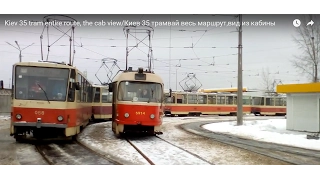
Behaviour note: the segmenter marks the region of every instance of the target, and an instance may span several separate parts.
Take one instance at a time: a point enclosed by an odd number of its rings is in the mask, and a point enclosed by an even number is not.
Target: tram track
[[[86,147],[75,141],[72,141],[72,142],[65,143],[67,142],[61,143],[63,142],[55,143],[57,142],[51,143],[36,143],[35,145],[38,152],[49,165],[116,165],[120,163],[118,163],[103,156],[102,156]]]
[[[221,121],[211,121],[193,122],[179,125],[178,127],[192,134],[194,134],[211,139],[211,140],[226,144],[240,148],[259,154],[276,159],[292,164],[297,165],[320,165],[320,156],[319,151],[299,148],[283,145],[272,143],[257,141],[249,139],[239,137],[232,135],[220,133],[212,132],[201,127],[204,125],[210,123],[225,122],[220,120]]]
[[[173,144],[157,136],[149,136],[145,137],[141,137],[137,138],[133,137],[125,137],[126,141],[137,150],[140,155],[151,165],[193,165],[197,164],[202,165],[211,165],[213,164],[197,155],[184,149]]]

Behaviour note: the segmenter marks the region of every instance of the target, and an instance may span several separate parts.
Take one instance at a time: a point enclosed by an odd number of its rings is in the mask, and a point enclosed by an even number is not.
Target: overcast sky
[[[124,20],[137,21],[149,20],[149,22],[172,21],[189,21],[196,22],[196,26],[155,26],[151,40],[154,60],[153,64],[155,72],[161,75],[165,83],[165,88],[181,89],[179,83],[190,73],[194,73],[204,88],[219,88],[237,86],[238,32],[235,26],[229,27],[197,26],[199,21],[224,22],[230,21],[235,22],[239,19],[231,15],[143,15],[70,15],[82,25],[75,28],[75,59],[74,64],[82,71],[87,71],[89,80],[99,83],[95,75],[99,69],[97,76],[102,81],[107,81],[106,70],[101,67],[103,58],[116,58],[121,69],[125,68],[126,46],[126,38],[123,31],[123,26],[99,26],[83,27],[83,21],[93,22],[98,21],[120,21]],[[275,26],[243,26],[243,86],[253,89],[262,89],[262,68],[269,68],[272,78],[279,79],[284,83],[301,83],[307,81],[290,63],[294,55],[301,53],[294,42],[292,37],[295,33],[295,28],[292,23],[300,15],[243,15],[243,21],[255,22],[260,20],[268,22],[275,22]],[[19,20],[36,21],[42,21],[45,15],[0,15],[0,58],[1,62],[0,69],[0,79],[4,80],[5,87],[9,86],[13,64],[19,61],[19,51],[5,42],[16,46],[15,41],[23,48],[33,43],[35,43],[22,51],[22,61],[37,61],[41,59],[40,36],[43,30],[43,26],[19,26]],[[55,43],[50,48],[49,61],[69,62],[69,39],[65,37],[59,39],[63,33],[49,26],[49,44]],[[129,53],[129,65],[134,68],[141,67],[147,68],[147,60],[148,48],[142,43]],[[46,29],[43,34],[43,46],[44,58],[46,60],[48,40]],[[129,46],[134,46],[138,41],[129,35]],[[18,23],[17,25],[5,26],[5,19]],[[148,34],[132,34],[141,40]],[[71,27],[61,26],[61,30],[68,31]],[[108,61],[107,66],[111,67],[112,63]],[[148,40],[142,41],[147,44]],[[176,68],[177,64],[182,67]]]

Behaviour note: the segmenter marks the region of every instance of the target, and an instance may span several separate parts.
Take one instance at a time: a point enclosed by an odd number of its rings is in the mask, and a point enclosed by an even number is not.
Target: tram
[[[25,138],[29,134],[38,139],[62,137],[75,137],[88,123],[92,114],[92,86],[83,73],[74,67],[63,63],[44,61],[40,62],[20,62],[13,65],[12,82],[12,108],[11,117],[10,134],[18,141]]]
[[[93,85],[93,90],[94,94],[92,106],[92,118],[91,116],[92,121],[107,121],[111,120],[112,116],[112,92],[109,92],[109,90],[108,86],[104,85]]]
[[[161,129],[163,119],[164,95],[164,84],[161,77],[153,72],[139,68],[135,72],[130,66],[129,69],[124,71],[116,76],[111,84],[109,84],[109,92],[113,92],[112,107],[112,130],[116,136],[125,133],[133,133],[162,134]]]

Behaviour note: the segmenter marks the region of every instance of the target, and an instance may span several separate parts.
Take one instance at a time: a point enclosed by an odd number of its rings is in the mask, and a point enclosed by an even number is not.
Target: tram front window
[[[144,82],[128,81],[124,81],[119,84],[118,99],[120,101],[125,101],[146,102],[161,102],[163,91],[161,84],[148,82],[149,83]]]
[[[67,89],[68,80],[69,74],[69,69],[51,68],[37,67],[17,66],[15,70],[15,99],[32,100],[57,101],[66,101]]]

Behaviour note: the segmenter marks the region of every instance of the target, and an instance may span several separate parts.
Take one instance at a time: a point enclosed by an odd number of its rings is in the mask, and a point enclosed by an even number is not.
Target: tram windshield
[[[120,83],[118,91],[118,100],[121,101],[126,101],[145,102],[161,102],[161,101],[163,94],[163,90],[161,84],[157,83],[147,82],[127,81],[120,82]]]
[[[69,69],[53,68],[37,67],[17,66],[15,70],[15,99],[33,100],[56,101],[66,101],[67,89],[68,80],[69,74]]]

